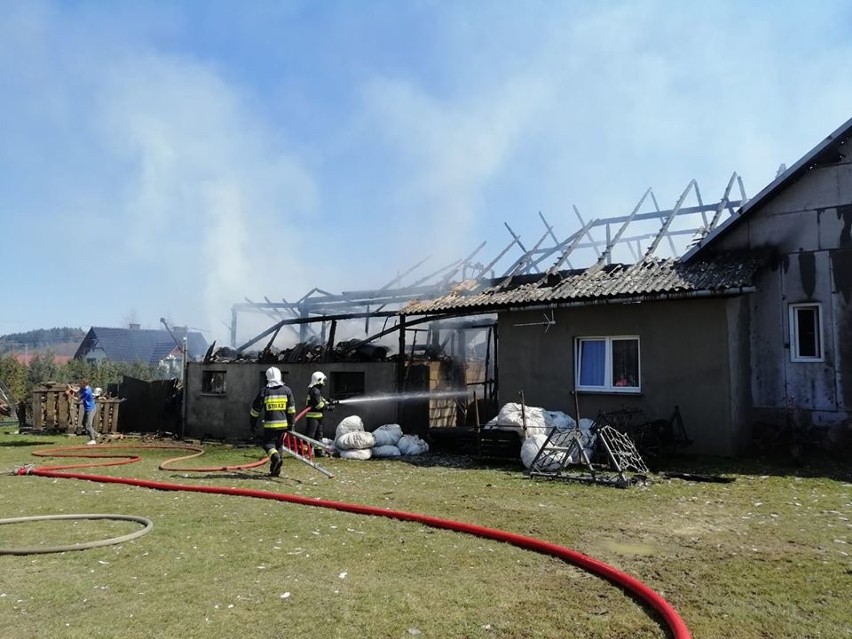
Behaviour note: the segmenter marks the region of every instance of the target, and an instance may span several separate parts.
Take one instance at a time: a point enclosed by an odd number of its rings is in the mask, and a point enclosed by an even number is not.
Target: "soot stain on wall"
[[[807,299],[812,299],[816,284],[816,267],[815,254],[812,252],[799,252],[799,268],[801,283]]]
[[[831,257],[833,277],[836,291],[843,297],[844,302],[848,305],[852,299],[852,250],[840,250],[832,253]]]
[[[838,328],[839,342],[837,346],[839,353],[835,361],[840,363],[847,362],[852,362],[852,339],[848,336],[852,335],[852,248],[834,251],[831,255],[831,264],[836,294],[842,298],[842,303],[838,301],[836,320]],[[852,372],[847,364],[845,368],[841,365],[839,369],[839,392],[847,411],[852,407]],[[849,223],[852,219],[852,215],[847,215],[847,222],[844,228],[848,238]],[[852,207],[845,207],[851,211]]]
[[[852,205],[837,206],[837,212],[838,220],[843,220],[843,226],[841,230],[839,241],[839,246],[842,248],[846,248],[852,246]]]
[[[839,391],[844,405],[848,411],[852,405],[852,373],[847,369],[840,368],[839,383]],[[839,334],[848,336],[852,330],[852,307],[847,305],[843,314],[839,319]],[[848,362],[852,361],[852,340],[841,338],[840,342],[838,346],[840,352],[837,361],[842,362]]]

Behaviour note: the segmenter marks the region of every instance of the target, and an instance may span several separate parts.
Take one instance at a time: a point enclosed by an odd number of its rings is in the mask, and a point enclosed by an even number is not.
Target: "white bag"
[[[385,424],[372,431],[376,441],[376,446],[380,446],[391,445],[396,446],[403,434],[401,427],[397,424]]]
[[[335,439],[341,435],[346,433],[365,430],[363,422],[359,415],[351,415],[341,420],[336,429]]]
[[[528,406],[510,402],[504,405],[500,410],[497,416],[486,424],[484,428],[495,428],[501,430],[509,430],[516,431],[521,437],[530,437],[534,435],[548,435],[554,427],[559,431],[567,431],[574,427],[576,421],[564,412],[558,411],[547,411],[540,407]]]
[[[363,460],[367,460],[371,458],[372,454],[371,449],[367,448],[368,449],[343,450],[339,451],[340,459]]]
[[[400,439],[397,445],[402,455],[419,455],[429,451],[428,443],[427,443],[417,435],[403,435]]]
[[[542,434],[535,434],[526,438],[521,447],[521,460],[525,468],[529,469],[548,437]],[[538,460],[536,467],[537,471],[554,472],[562,468],[562,461],[566,459],[566,453],[563,451],[554,451],[543,454]],[[570,456],[567,463],[571,463]]]
[[[515,431],[522,437],[528,437],[537,434],[546,434],[546,422],[543,409],[535,407],[522,406],[518,403],[507,403],[500,410],[496,418],[496,424],[492,425],[493,420],[485,427],[493,427],[500,430]]]
[[[382,446],[377,446],[372,449],[372,456],[375,458],[384,458],[399,457],[401,454],[400,449],[394,445],[380,445]]]
[[[338,436],[335,441],[335,447],[339,450],[346,450],[369,449],[375,447],[375,439],[372,433],[364,431],[352,431]]]
[[[555,427],[559,431],[567,431],[575,427],[576,423],[575,419],[563,412],[559,411],[545,411],[545,419],[548,430]]]

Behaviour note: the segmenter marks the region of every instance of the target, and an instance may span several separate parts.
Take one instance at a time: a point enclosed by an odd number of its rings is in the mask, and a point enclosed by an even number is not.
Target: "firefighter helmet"
[[[281,377],[281,371],[276,367],[269,367],[266,371],[267,386],[279,386],[283,384]]]

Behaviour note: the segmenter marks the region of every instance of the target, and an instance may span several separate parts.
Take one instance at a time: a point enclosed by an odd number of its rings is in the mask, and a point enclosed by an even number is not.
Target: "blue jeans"
[[[91,411],[84,411],[83,420],[83,425],[86,432],[91,440],[97,440],[97,434],[95,430],[93,425],[95,413],[97,407]]]

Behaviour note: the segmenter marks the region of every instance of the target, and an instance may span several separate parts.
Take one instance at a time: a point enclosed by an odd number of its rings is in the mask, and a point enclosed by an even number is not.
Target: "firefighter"
[[[334,401],[323,397],[322,392],[323,387],[327,378],[325,374],[320,371],[313,373],[308,390],[306,404],[308,411],[305,416],[306,419],[303,434],[308,437],[314,440],[321,441],[323,436],[323,421],[325,412],[333,410]],[[317,456],[322,456],[323,450],[318,447],[314,451]]]
[[[270,476],[275,477],[280,476],[283,452],[283,438],[285,433],[292,428],[295,415],[295,403],[291,389],[282,382],[280,370],[276,367],[271,367],[266,370],[267,385],[258,392],[252,403],[250,411],[250,427],[253,433],[256,429],[258,419],[263,411],[263,428],[262,445],[270,460]]]

